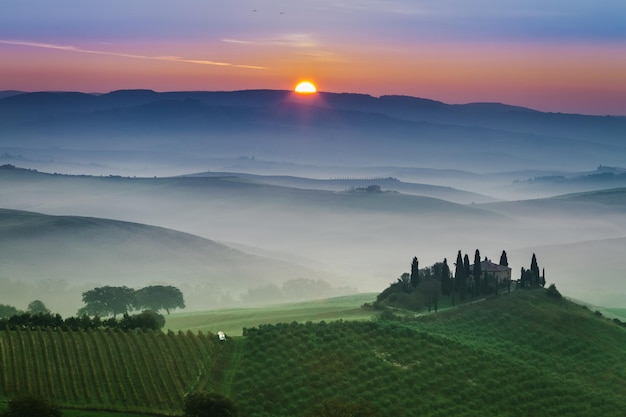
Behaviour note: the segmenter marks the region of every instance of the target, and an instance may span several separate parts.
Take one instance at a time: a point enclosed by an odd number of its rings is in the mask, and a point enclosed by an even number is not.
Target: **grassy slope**
[[[361,309],[361,305],[374,301],[376,297],[376,293],[364,293],[355,295],[345,296],[313,301],[249,308],[226,309],[189,313],[177,313],[166,317],[166,330],[189,330],[215,333],[222,331],[233,336],[241,336],[243,328],[258,326],[262,324],[290,323],[294,321],[301,322],[311,321],[312,322],[340,320],[368,320],[375,316],[373,312]]]
[[[329,308],[314,308],[313,303],[260,309],[242,314],[232,323],[248,328],[245,337],[231,337],[221,344],[212,336],[203,343],[217,347],[214,365],[191,380],[172,377],[180,385],[222,392],[232,398],[246,417],[300,417],[323,401],[334,398],[361,402],[379,410],[380,416],[562,416],[622,416],[626,405],[626,329],[577,304],[548,297],[544,290],[517,290],[510,294],[437,313],[399,321],[329,321],[338,318],[354,317],[351,309],[374,295],[333,299],[322,303]],[[160,390],[149,393],[149,378],[141,383],[147,398],[159,399],[165,408],[180,407],[180,393],[168,392],[168,401]],[[55,381],[54,390],[66,391],[63,385],[79,388],[67,373],[61,372],[68,379],[42,378]],[[175,319],[191,328],[199,315],[173,315],[168,325]],[[205,322],[212,317],[224,329],[232,312],[203,317]],[[44,344],[29,344],[32,358],[52,355],[38,352]],[[146,411],[153,408],[128,402],[122,408]],[[122,380],[116,382],[106,377],[112,387],[134,389]],[[124,366],[142,374],[140,360]],[[82,405],[79,392],[71,405],[90,408],[89,401]],[[256,323],[278,321],[290,324],[266,324],[250,329]],[[102,358],[91,362],[116,363],[120,360]],[[142,371],[148,376],[156,370],[151,366]],[[85,345],[84,353],[99,349]]]
[[[235,342],[242,344],[234,384],[229,393],[249,416],[297,416],[326,398],[345,398],[371,403],[381,410],[382,415],[405,416],[555,416],[587,416],[592,415],[621,416],[626,405],[626,330],[572,302],[549,299],[543,290],[523,291],[406,322],[341,322],[324,324],[264,326]]]

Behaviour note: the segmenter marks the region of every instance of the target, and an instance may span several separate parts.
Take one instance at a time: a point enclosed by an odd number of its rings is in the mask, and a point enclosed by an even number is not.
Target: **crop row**
[[[503,340],[495,348],[489,343],[499,338],[475,338],[473,333],[490,332],[494,320],[490,319],[473,326],[473,331],[445,332],[438,329],[438,323],[346,322],[266,325],[245,331],[241,361],[235,380],[234,399],[248,417],[304,416],[318,404],[328,398],[370,404],[383,415],[406,416],[436,416],[533,415],[537,416],[560,415],[585,416],[590,412],[590,403],[602,415],[620,416],[626,399],[609,388],[625,387],[615,376],[624,374],[615,370],[607,376],[607,366],[597,366],[605,372],[595,377],[610,380],[612,385],[603,383],[600,391],[592,391],[586,376],[576,374],[577,360],[593,349],[587,345],[577,345],[577,352],[563,355],[551,347],[539,356],[523,352],[513,343]]]
[[[180,413],[185,394],[200,384],[210,386],[211,369],[215,364],[220,347],[210,335],[188,333],[130,332],[99,330],[78,331],[26,330],[0,332],[0,397],[10,397],[19,393],[32,393],[53,399],[59,404],[74,407],[174,414]]]

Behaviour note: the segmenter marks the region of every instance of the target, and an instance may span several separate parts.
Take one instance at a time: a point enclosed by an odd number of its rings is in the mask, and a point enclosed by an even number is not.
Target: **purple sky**
[[[299,80],[310,79],[323,91],[368,93],[373,95],[406,94],[454,103],[497,101],[549,111],[626,115],[626,3],[622,0],[577,1],[397,0],[297,0],[216,1],[176,0],[112,0],[104,2],[77,0],[3,0],[0,16],[0,90],[69,90],[99,92],[125,88],[147,88],[160,91],[183,90],[291,89]]]

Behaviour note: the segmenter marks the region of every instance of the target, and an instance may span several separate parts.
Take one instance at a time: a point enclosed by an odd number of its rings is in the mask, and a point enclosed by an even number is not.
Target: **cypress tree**
[[[473,298],[475,295],[475,287],[471,268],[468,254],[466,252],[463,259],[463,266],[465,273],[465,281],[467,293]]]
[[[443,263],[441,267],[440,273],[441,291],[444,296],[449,296],[452,290],[452,284],[450,276],[450,271],[449,267],[447,263],[447,258],[444,258]]]
[[[474,258],[473,273],[475,284],[475,288],[476,294],[480,294],[481,284],[482,272],[481,268],[481,264],[480,253],[478,249],[476,249]]]
[[[461,282],[464,278],[465,272],[465,268],[463,268],[463,255],[461,255],[461,250],[456,255],[456,261],[454,264],[454,290],[459,291],[461,284]]]
[[[533,253],[531,261],[531,264],[530,269],[532,273],[533,280],[531,284],[533,286],[539,286],[540,284],[540,278],[539,269],[535,253]]]
[[[454,290],[458,292],[462,301],[465,297],[465,290],[466,282],[465,270],[462,255],[459,249],[457,256],[455,267],[455,286]]]
[[[503,266],[507,266],[508,268],[508,262],[507,255],[505,250],[503,250],[500,258],[499,265]]]
[[[416,288],[419,283],[419,266],[417,257],[414,257],[412,261],[411,268],[410,282],[412,287]]]

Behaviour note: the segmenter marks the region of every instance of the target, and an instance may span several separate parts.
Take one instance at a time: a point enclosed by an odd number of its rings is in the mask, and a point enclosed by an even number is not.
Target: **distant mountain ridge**
[[[156,92],[149,90],[121,90],[103,94],[36,92],[0,97],[0,147],[24,149],[64,148],[88,152],[103,151],[128,152],[161,152],[176,158],[198,158],[204,155],[257,155],[269,158],[311,163],[362,164],[373,161],[378,165],[395,165],[493,170],[581,168],[581,160],[590,159],[595,163],[626,166],[626,145],[622,140],[626,133],[626,118],[547,113],[496,103],[473,103],[462,105],[450,105],[432,100],[403,96],[383,96],[378,98],[363,94],[321,93],[311,96],[301,96],[290,91],[258,90],[223,92]]]
[[[89,162],[105,163],[101,152],[160,152],[173,158],[184,159],[221,155],[253,155],[305,163],[364,164],[374,160],[379,165],[437,167],[448,166],[462,169],[503,170],[581,167],[581,161],[597,164],[626,165],[626,145],[622,140],[626,133],[626,118],[544,113],[525,108],[496,103],[476,103],[452,105],[432,100],[405,96],[383,96],[378,98],[363,94],[337,93],[321,93],[311,96],[301,96],[290,91],[270,90],[250,90],[226,92],[157,92],[149,90],[121,90],[103,94],[39,92],[18,94],[0,98],[0,148],[35,149],[64,149],[85,152],[81,158],[100,158]]]

